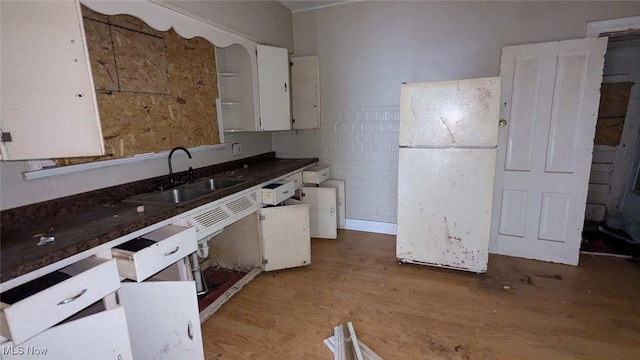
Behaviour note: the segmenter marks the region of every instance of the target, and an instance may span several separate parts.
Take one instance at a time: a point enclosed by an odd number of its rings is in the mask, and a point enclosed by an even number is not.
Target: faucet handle
[[[188,181],[189,183],[193,183],[194,181],[194,171],[192,167],[189,167],[188,170]]]

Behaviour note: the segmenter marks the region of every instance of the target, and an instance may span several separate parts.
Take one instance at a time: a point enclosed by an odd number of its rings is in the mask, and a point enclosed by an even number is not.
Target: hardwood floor
[[[261,274],[202,326],[206,359],[332,359],[333,355],[322,342],[338,323],[352,321],[359,339],[387,360],[396,359],[640,359],[640,267],[622,259],[582,255],[579,267],[574,267],[499,256],[490,256],[488,273],[482,275],[415,265],[398,264],[395,258],[395,236],[340,230],[338,240],[312,239],[312,264],[308,267]]]

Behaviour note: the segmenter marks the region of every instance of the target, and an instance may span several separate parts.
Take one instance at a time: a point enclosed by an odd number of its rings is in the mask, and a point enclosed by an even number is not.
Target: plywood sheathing
[[[219,143],[215,98],[219,97],[218,92],[215,47],[203,38],[184,39],[172,30],[161,32],[151,28],[138,19],[127,15],[109,16],[102,15],[83,7],[86,34],[105,146],[107,155],[102,157],[57,159],[58,165],[66,165],[132,156],[138,154],[168,150],[177,146],[191,147]]]
[[[159,37],[163,37],[166,32],[159,31],[149,26],[141,20],[133,16],[125,15],[117,15],[115,16],[109,16],[109,23],[112,25],[131,30],[136,31],[140,33]],[[84,11],[85,7],[83,7],[83,17],[84,15]]]
[[[84,23],[87,42],[88,50],[91,55],[91,60],[93,77],[95,88],[98,92],[107,92],[119,90],[115,59],[109,24],[85,18]]]
[[[81,6],[82,14],[82,15],[85,20],[88,19],[94,20],[106,23],[110,22],[109,21],[109,16],[94,11],[84,6]]]
[[[622,83],[603,83],[601,87],[601,95],[594,144],[599,145],[618,146],[620,142],[624,126],[624,121],[626,116],[630,93],[633,82],[624,82]]]
[[[171,91],[169,87],[169,76],[164,48],[164,39],[139,32],[113,26],[111,30],[120,87],[120,91],[127,92],[162,94],[170,95]]]

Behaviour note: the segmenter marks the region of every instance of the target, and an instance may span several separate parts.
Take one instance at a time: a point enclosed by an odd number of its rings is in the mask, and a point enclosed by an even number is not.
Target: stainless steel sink
[[[183,188],[188,189],[199,189],[211,191],[216,190],[222,189],[238,185],[247,181],[242,179],[218,178],[211,178],[204,180],[200,181],[190,184],[184,185]]]
[[[128,199],[127,202],[153,203],[174,204],[181,204],[196,200],[211,193],[211,191],[205,190],[201,190],[189,189],[181,187],[154,193],[142,194]]]
[[[177,205],[187,203],[193,201],[210,194],[214,191],[238,185],[247,181],[243,179],[221,178],[211,178],[192,183],[183,185],[179,187],[164,191],[137,195],[125,200],[126,202],[143,203],[155,203]]]

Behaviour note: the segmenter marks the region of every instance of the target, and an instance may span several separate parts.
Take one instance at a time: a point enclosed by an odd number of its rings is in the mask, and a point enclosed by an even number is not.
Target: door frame
[[[588,22],[586,30],[585,38],[591,38],[598,37],[602,34],[612,32],[629,30],[640,29],[640,16],[633,17],[629,17],[612,19],[597,21]]]
[[[620,18],[588,22],[586,30],[585,38],[595,38],[607,33],[630,30],[640,30],[640,16]],[[629,172],[624,178],[626,183],[634,169],[635,159],[635,155],[623,163],[623,168],[629,168]],[[628,189],[628,183],[617,201],[617,206],[622,210]],[[635,154],[638,152],[638,141],[628,144],[631,148],[627,150]],[[618,81],[623,81],[628,79],[618,76],[614,79]],[[607,79],[603,79],[603,83],[608,82]],[[612,78],[610,82],[613,82]]]

